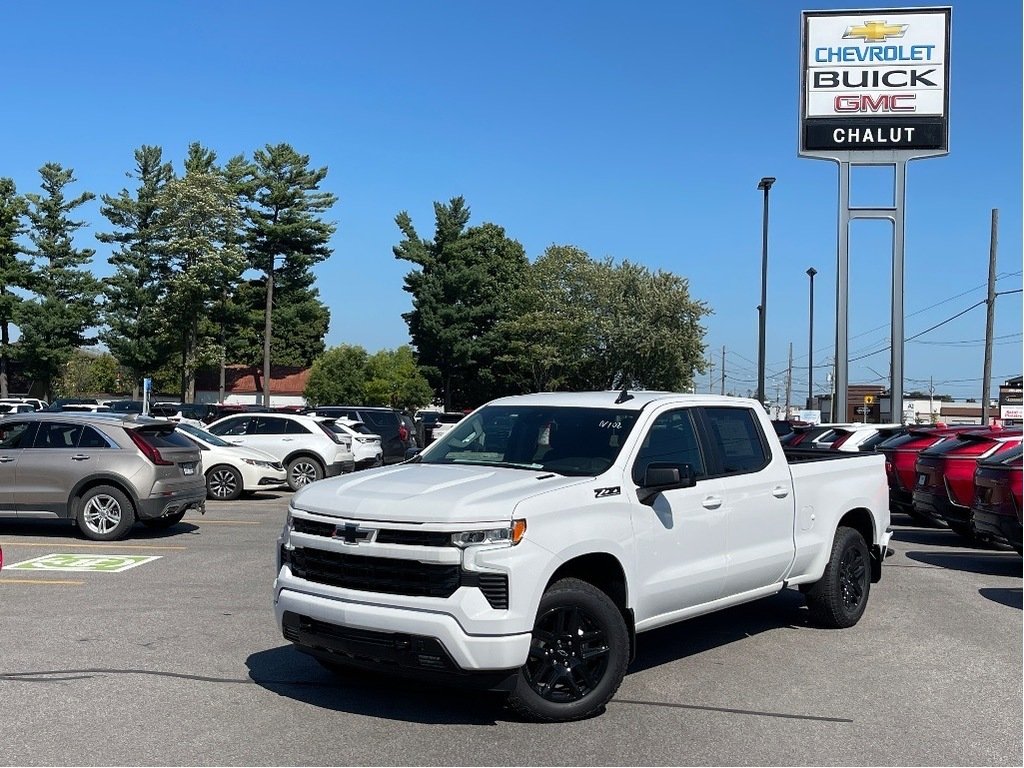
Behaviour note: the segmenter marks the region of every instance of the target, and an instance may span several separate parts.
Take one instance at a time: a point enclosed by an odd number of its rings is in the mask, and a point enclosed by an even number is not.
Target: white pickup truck
[[[800,587],[815,618],[826,627],[852,627],[865,611],[871,582],[878,581],[890,534],[887,484],[881,455],[821,454],[809,460],[788,460],[763,409],[752,399],[626,391],[587,393],[549,393],[503,398],[483,406],[409,463],[316,482],[294,495],[279,544],[278,574],[273,586],[276,618],[283,636],[336,672],[357,666],[478,683],[508,692],[511,708],[534,720],[572,720],[598,712],[616,692],[633,654],[637,633],[779,592],[789,586]]]

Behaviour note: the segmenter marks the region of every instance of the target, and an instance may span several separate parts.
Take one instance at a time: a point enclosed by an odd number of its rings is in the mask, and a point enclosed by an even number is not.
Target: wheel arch
[[[327,464],[322,456],[310,449],[297,449],[285,457],[281,464],[287,468],[288,464],[299,458],[305,458],[315,460],[322,468],[326,470]]]
[[[77,519],[78,513],[78,502],[84,494],[93,488],[100,486],[112,486],[126,495],[133,507],[133,514],[138,518],[140,503],[138,498],[131,485],[116,475],[93,475],[79,481],[71,490],[68,500],[68,519]]]
[[[876,542],[877,541],[874,518],[868,509],[861,507],[848,510],[839,521],[837,528],[845,527],[854,529],[860,533],[868,547],[871,557],[871,581],[876,584],[881,578],[881,567],[884,556]]]
[[[622,614],[627,626],[630,639],[630,662],[635,656],[636,640],[634,611],[629,607],[628,583],[624,567],[616,556],[606,552],[593,552],[575,556],[558,567],[547,581],[545,591],[560,579],[572,577],[588,583],[604,592],[613,602]]]

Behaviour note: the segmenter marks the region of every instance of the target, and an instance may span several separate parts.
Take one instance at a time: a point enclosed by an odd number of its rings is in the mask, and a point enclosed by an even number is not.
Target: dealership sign
[[[950,8],[905,8],[863,11],[804,11],[802,17],[800,154],[821,157],[856,152],[906,150],[940,155],[948,151],[948,120]]]

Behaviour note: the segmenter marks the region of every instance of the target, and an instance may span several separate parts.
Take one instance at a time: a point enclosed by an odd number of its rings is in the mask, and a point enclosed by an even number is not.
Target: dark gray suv
[[[0,419],[0,517],[69,519],[75,521],[83,534],[90,539],[106,541],[124,538],[137,520],[151,527],[168,527],[180,521],[188,510],[205,508],[206,486],[198,448],[175,430],[173,423],[133,415],[66,412],[25,414]]]

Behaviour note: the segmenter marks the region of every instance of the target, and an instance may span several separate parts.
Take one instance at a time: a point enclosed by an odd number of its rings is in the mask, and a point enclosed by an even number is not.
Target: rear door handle
[[[786,497],[789,493],[789,489],[784,486],[777,486],[772,489],[772,495],[777,498],[781,499]]]
[[[722,498],[717,496],[709,495],[702,500],[702,506],[708,509],[715,509],[719,508],[722,504]]]
[[[82,454],[72,455],[71,459],[74,461],[82,461],[90,459],[90,455]]]
[[[15,457],[4,456],[0,456],[0,463],[9,463],[15,461]]]

